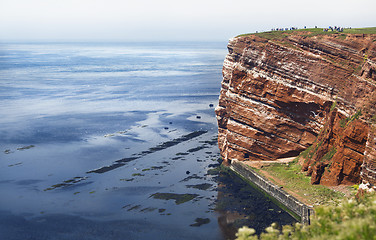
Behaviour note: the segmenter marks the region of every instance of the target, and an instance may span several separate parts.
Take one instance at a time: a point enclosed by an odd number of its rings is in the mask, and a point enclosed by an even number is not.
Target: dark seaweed
[[[204,184],[190,185],[186,185],[187,188],[193,188],[201,190],[206,190],[208,189],[213,185],[208,183],[202,183]]]
[[[184,135],[178,138],[168,141],[149,149],[148,151],[144,151],[138,154],[134,154],[134,157],[125,158],[115,161],[113,164],[106,166],[93,170],[86,172],[87,174],[94,173],[102,174],[118,168],[124,166],[125,164],[140,158],[148,154],[153,153],[157,151],[163,150],[167,148],[171,147],[188,140],[192,139],[201,135],[207,133],[207,131],[201,130],[199,131],[195,131],[186,135]],[[80,178],[78,181],[76,178],[67,180],[62,183],[56,184],[50,187],[45,189],[45,191],[63,187],[71,186],[72,185],[86,179],[87,177],[83,178]]]
[[[200,227],[202,225],[210,223],[210,219],[208,218],[196,218],[195,221],[195,223],[190,225],[190,226],[195,227]]]
[[[178,205],[189,201],[199,196],[200,195],[194,194],[184,194],[166,193],[155,193],[150,196],[156,199],[169,200],[175,200],[175,203]]]
[[[196,152],[205,148],[209,148],[207,146],[203,145],[201,146],[187,150],[187,152],[192,153],[192,152]]]

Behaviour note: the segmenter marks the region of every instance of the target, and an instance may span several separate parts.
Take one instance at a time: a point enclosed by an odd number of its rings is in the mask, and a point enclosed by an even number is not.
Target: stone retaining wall
[[[274,184],[265,178],[261,176],[244,164],[238,161],[233,160],[230,166],[231,169],[246,179],[252,182],[262,190],[282,204],[301,218],[301,222],[304,224],[309,224],[310,219],[310,215],[314,213],[313,208],[301,202],[291,195],[284,191],[278,186]]]

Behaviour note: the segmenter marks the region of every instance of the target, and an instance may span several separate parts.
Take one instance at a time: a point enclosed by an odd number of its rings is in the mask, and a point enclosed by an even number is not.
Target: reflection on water
[[[0,196],[0,239],[224,239],[220,226],[235,227],[237,222],[256,223],[259,215],[275,219],[274,211],[260,210],[245,195],[248,190],[234,181],[224,180],[222,175],[218,177],[212,173],[218,164],[219,151],[216,142],[217,129],[214,111],[220,88],[222,62],[226,52],[226,43],[131,43],[127,44],[61,43],[0,44]],[[230,188],[239,190],[231,194],[241,197],[244,206],[221,200],[228,199]],[[215,209],[217,197],[222,211],[228,213],[225,222],[221,216],[218,225],[218,214]],[[244,207],[253,211],[242,211]],[[257,201],[266,201],[260,197]]]
[[[217,210],[219,211],[220,215],[218,222],[226,238],[233,239],[238,228],[244,226],[248,226],[256,230],[256,235],[261,233],[274,222],[278,223],[280,226],[295,223],[295,219],[267,198],[258,190],[252,187],[234,173],[228,170],[225,170],[220,172],[217,178],[218,184],[218,189]]]

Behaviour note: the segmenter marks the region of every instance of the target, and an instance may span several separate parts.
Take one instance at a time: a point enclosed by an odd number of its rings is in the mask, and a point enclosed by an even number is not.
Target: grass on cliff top
[[[318,28],[300,29],[296,30],[278,31],[272,31],[257,33],[250,33],[238,35],[237,37],[252,35],[258,36],[264,38],[271,40],[276,39],[282,39],[290,35],[299,35],[309,37],[317,36],[322,35],[337,35],[345,37],[348,34],[376,34],[376,27],[371,27],[369,28],[358,28],[346,29],[345,28],[343,32],[331,31],[325,32],[324,33],[323,28]]]
[[[325,186],[319,185],[312,185],[310,181],[310,177],[304,175],[301,171],[301,167],[298,163],[296,158],[294,161],[287,164],[285,163],[274,163],[264,166],[260,169],[251,168],[267,178],[275,184],[282,187],[287,192],[295,196],[299,196],[298,199],[306,203],[311,205],[327,203],[331,201],[336,199],[340,199],[344,197],[343,193],[332,190]]]

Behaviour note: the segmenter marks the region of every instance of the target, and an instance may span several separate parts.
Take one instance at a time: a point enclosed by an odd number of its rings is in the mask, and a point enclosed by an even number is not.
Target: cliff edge
[[[301,156],[302,170],[311,176],[311,183],[328,185],[351,184],[362,183],[372,189],[376,184],[376,28],[346,30],[342,32],[325,32],[321,29],[269,32],[239,36],[229,40],[228,53],[224,62],[222,87],[216,112],[219,130],[218,141],[221,154],[225,164],[231,164],[231,160],[246,161],[273,161],[283,158]]]

